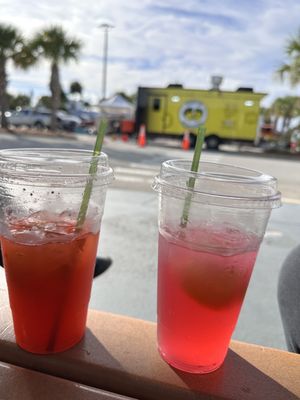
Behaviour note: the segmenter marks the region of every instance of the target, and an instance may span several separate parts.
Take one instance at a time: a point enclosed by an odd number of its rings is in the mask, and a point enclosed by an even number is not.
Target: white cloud
[[[19,0],[2,1],[0,19],[18,26],[28,37],[45,26],[55,23],[62,24],[69,34],[78,37],[84,44],[81,61],[62,67],[61,72],[63,85],[66,90],[72,80],[79,80],[83,86],[87,97],[99,98],[101,94],[103,32],[98,27],[100,20],[110,20],[116,27],[110,31],[109,41],[108,90],[110,95],[119,89],[129,93],[135,92],[137,85],[149,85],[164,86],[171,82],[180,82],[187,87],[206,88],[210,87],[210,76],[217,73],[225,76],[223,88],[233,90],[240,86],[250,86],[269,95],[264,101],[265,105],[280,93],[292,93],[287,85],[282,85],[273,80],[273,72],[284,59],[284,43],[291,34],[296,34],[299,27],[300,3],[288,0],[282,5],[281,1],[267,0],[242,1],[238,6],[235,0],[201,1],[201,8],[199,0],[187,0],[183,3],[179,0],[166,1],[135,0],[125,3],[120,0],[98,1],[86,0],[83,4],[78,0],[42,0],[38,2],[34,0],[28,0],[21,6]],[[10,90],[30,90],[34,86],[35,94],[48,93],[49,65],[44,62],[25,73],[10,67]]]

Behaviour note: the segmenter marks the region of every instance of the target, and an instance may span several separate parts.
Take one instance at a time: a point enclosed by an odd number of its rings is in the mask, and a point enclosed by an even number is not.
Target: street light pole
[[[112,25],[108,23],[102,23],[99,27],[103,29],[104,31],[104,36],[103,55],[103,61],[102,80],[102,100],[106,99],[107,78],[107,69],[108,49],[108,35],[109,29],[113,28],[113,25]]]

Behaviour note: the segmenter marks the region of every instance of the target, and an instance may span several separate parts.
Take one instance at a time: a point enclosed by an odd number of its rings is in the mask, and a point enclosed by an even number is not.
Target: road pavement
[[[156,320],[157,224],[157,195],[151,189],[151,183],[163,160],[174,158],[192,158],[192,151],[183,152],[176,143],[154,143],[144,148],[138,148],[134,142],[125,143],[106,138],[103,149],[108,153],[115,172],[116,179],[108,192],[98,254],[113,258],[113,264],[105,273],[94,280],[90,306],[94,308],[151,320]],[[298,160],[279,159],[255,153],[239,153],[230,148],[220,152],[203,152],[203,160],[233,164],[264,171],[277,177],[284,200],[283,207],[273,211],[264,240],[259,253],[254,271],[235,333],[234,338],[244,341],[281,348],[286,348],[276,298],[278,274],[283,261],[289,251],[299,243],[300,231],[300,164]],[[0,134],[0,148],[23,147],[42,147],[93,148],[95,137],[79,136],[75,139],[18,137],[8,134]]]
[[[160,164],[165,160],[175,158],[192,158],[192,150],[184,151],[180,149],[180,143],[173,141],[153,141],[150,145],[143,148],[139,148],[134,141],[124,142],[109,137],[104,140],[103,150],[109,155],[111,163],[115,169],[116,179],[113,187],[147,191],[151,190],[149,183],[152,177],[159,169]],[[285,201],[292,204],[300,204],[300,157],[291,157],[282,159],[280,155],[273,154],[265,155],[258,149],[246,147],[241,154],[235,146],[224,146],[222,151],[203,151],[202,160],[205,161],[231,164],[254,169],[259,170],[274,176],[278,179],[279,187],[283,195]],[[87,135],[70,135],[70,139],[64,138],[24,136],[0,133],[0,148],[25,147],[49,147],[53,148],[58,147],[92,149],[95,142],[95,137]]]

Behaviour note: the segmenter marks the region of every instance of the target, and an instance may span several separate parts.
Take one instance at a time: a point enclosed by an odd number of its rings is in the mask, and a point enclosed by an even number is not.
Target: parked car
[[[85,128],[85,132],[87,130],[94,130],[101,115],[100,112],[93,111],[87,110],[78,110],[74,111],[70,110],[69,113],[72,115],[77,117],[81,119],[81,123],[80,128]]]
[[[29,109],[22,109],[18,111],[12,111],[8,117],[8,122],[12,125],[17,126],[21,126],[23,125],[33,127],[42,128],[49,127],[50,125],[50,115],[49,113],[39,112],[35,110]]]
[[[9,123],[16,126],[21,126],[23,125],[31,127],[42,128],[49,128],[51,124],[51,112],[47,110],[22,109],[19,111],[12,111],[8,117]],[[82,123],[81,119],[75,116],[70,115],[63,111],[58,111],[56,114],[57,119],[59,128],[71,131],[73,131]]]
[[[74,131],[76,128],[82,124],[82,120],[78,117],[73,115],[70,115],[63,111],[58,111],[56,115],[57,117],[58,122],[61,129],[69,130],[70,131]]]

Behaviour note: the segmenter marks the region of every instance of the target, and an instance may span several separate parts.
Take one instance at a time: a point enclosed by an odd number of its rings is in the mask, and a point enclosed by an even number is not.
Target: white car
[[[7,118],[9,123],[16,126],[20,126],[24,125],[32,127],[33,126],[40,128],[49,127],[50,125],[51,118],[51,114],[42,112],[38,112],[34,110],[28,109],[23,109],[19,111],[11,111]]]
[[[21,126],[23,125],[31,127],[44,128],[49,128],[51,124],[51,113],[50,111],[26,109],[23,109],[19,111],[14,111],[10,113],[7,118],[10,124],[17,126]],[[72,131],[76,129],[76,127],[80,126],[82,122],[80,118],[68,114],[63,111],[58,111],[56,114],[57,119],[59,128],[68,130]]]

